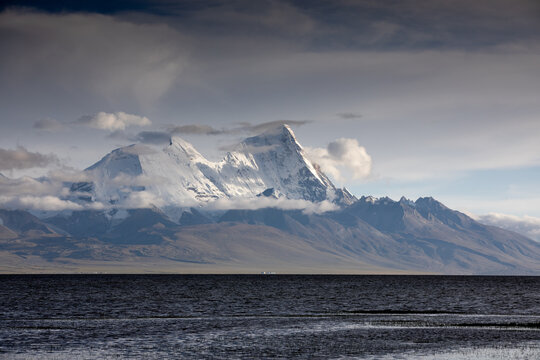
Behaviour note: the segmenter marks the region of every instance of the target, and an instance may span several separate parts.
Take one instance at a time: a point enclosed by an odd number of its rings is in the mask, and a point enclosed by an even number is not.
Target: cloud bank
[[[52,211],[75,210],[83,210],[86,208],[81,205],[68,200],[63,200],[55,196],[48,195],[44,196],[23,195],[14,197],[0,196],[0,203],[3,207],[15,209],[30,210]],[[97,209],[101,208],[101,206],[95,206],[99,203],[94,203],[93,207]]]
[[[115,198],[115,203],[107,203],[99,201],[90,202],[76,200],[80,196],[89,196],[87,192],[79,192],[71,190],[71,184],[81,182],[92,182],[96,175],[91,171],[80,172],[76,171],[55,171],[49,173],[48,177],[37,179],[26,177],[13,179],[0,175],[0,207],[11,209],[46,211],[65,211],[127,209],[158,207],[164,209],[185,208],[195,206],[201,206],[210,211],[235,209],[252,210],[267,208],[275,208],[285,210],[299,210],[311,214],[317,214],[340,209],[337,205],[329,201],[315,203],[308,201],[283,198],[278,199],[265,197],[248,198],[220,199],[204,203],[174,203],[147,190],[151,186],[166,182],[166,179],[155,177],[151,178],[146,175],[133,176],[121,173],[112,179],[109,185],[117,189],[120,196]]]
[[[91,171],[75,171],[58,170],[49,172],[48,176],[36,179],[27,176],[18,178],[11,178],[0,175],[0,207],[13,209],[53,211],[72,210],[98,210],[140,208],[160,207],[167,204],[166,199],[160,198],[150,192],[139,189],[165,182],[164,178],[156,177],[151,178],[145,175],[132,176],[124,173],[119,174],[111,180],[109,185],[113,186],[126,196],[117,199],[114,204],[97,201],[87,202],[77,200],[78,196],[89,196],[87,192],[73,191],[70,186],[74,183],[85,182],[92,182],[96,180],[96,175]],[[135,152],[154,151],[148,148],[142,145],[127,148]]]
[[[234,209],[241,210],[255,210],[265,208],[275,208],[283,210],[301,210],[304,212],[309,214],[314,213],[318,214],[339,209],[337,205],[327,200],[317,203],[309,202],[311,201],[280,198],[259,197],[255,198],[218,199],[205,205],[205,208],[209,210],[230,210]]]
[[[511,215],[496,213],[489,213],[489,214],[476,217],[479,222],[489,225],[496,226],[519,233],[532,239],[540,242],[540,217],[524,216],[522,217]]]

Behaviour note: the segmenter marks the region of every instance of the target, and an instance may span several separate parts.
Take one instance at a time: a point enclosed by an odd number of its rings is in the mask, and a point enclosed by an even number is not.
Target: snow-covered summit
[[[329,179],[308,160],[302,147],[298,142],[293,132],[289,126],[283,125],[274,129],[269,130],[259,135],[245,139],[241,144],[241,148],[252,154],[254,160],[259,170],[259,174],[265,183],[290,198],[314,201],[322,201],[334,197],[336,189]]]
[[[309,161],[290,127],[285,125],[268,130],[259,135],[247,138],[239,144],[235,150],[227,153],[220,162],[209,161],[188,142],[178,137],[172,137],[169,144],[160,151],[140,144],[128,146],[114,150],[86,170],[95,181],[90,183],[74,186],[80,193],[82,188],[86,193],[81,198],[108,203],[132,203],[134,199],[152,199],[161,206],[187,207],[217,199],[256,198],[270,189],[273,195],[290,199],[298,199],[316,202],[327,200],[342,204],[348,204],[356,200],[348,191],[336,188],[324,173],[315,165]]]

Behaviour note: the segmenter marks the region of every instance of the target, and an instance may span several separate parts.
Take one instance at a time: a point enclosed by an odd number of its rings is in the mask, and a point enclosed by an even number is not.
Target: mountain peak
[[[142,173],[139,155],[149,150],[145,145],[137,144],[134,144],[116,149],[107,154],[99,161],[86,169],[88,171],[96,171],[101,169],[102,175],[108,178],[114,178],[121,173],[134,176]]]
[[[285,146],[292,150],[301,151],[302,147],[297,140],[295,135],[291,128],[287,124],[283,124],[271,128],[258,135],[251,137],[245,139],[242,144],[246,145],[251,148],[252,147]]]
[[[277,135],[281,134],[283,135],[295,137],[294,133],[290,126],[286,124],[282,124],[269,128],[259,135]]]
[[[416,205],[418,205],[426,207],[447,208],[444,205],[432,197],[419,197],[415,202]]]
[[[402,196],[399,201],[400,204],[407,205],[413,207],[417,206],[416,205],[415,202],[409,199],[408,199],[404,196]]]
[[[314,202],[327,200],[346,205],[353,202],[357,199],[346,191],[336,188],[323,172],[313,165],[298,142],[291,128],[284,124],[266,130],[262,134],[245,139],[236,150],[226,155],[224,159],[218,162],[208,161],[192,144],[177,136],[171,137],[169,144],[160,151],[154,148],[148,148],[143,145],[135,145],[115,150],[88,169],[94,171],[95,184],[82,184],[91,190],[90,198],[105,202],[117,203],[135,198],[131,192],[145,191],[144,199],[161,198],[165,206],[179,208],[221,198],[226,199],[238,197],[246,198],[262,196],[304,200]],[[137,184],[142,181],[143,185],[132,185],[129,179],[123,179],[127,184],[111,181],[121,173],[131,176],[145,175],[142,179],[137,179]]]
[[[172,136],[168,147],[166,147],[166,152],[170,153],[172,152],[178,154],[178,153],[183,154],[191,161],[206,161],[203,155],[198,152],[192,144],[181,138],[177,136]]]

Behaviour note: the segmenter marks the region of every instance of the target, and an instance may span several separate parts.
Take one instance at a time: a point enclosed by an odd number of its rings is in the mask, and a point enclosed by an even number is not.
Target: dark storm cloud
[[[164,24],[156,23],[140,23],[119,18],[89,13],[70,13],[50,14],[27,9],[16,8],[0,12],[0,76],[3,80],[0,88],[1,106],[5,108],[12,107],[23,99],[29,111],[37,110],[58,112],[58,109],[88,112],[94,111],[102,103],[114,104],[113,108],[133,108],[134,104],[146,106],[155,102],[174,85],[187,61],[184,48],[187,41],[179,32]],[[55,116],[58,120],[65,121]]]
[[[307,44],[313,49],[358,48],[433,48],[448,47],[467,48],[481,46],[491,46],[510,41],[525,41],[540,38],[540,2],[533,0],[421,0],[384,1],[365,0],[263,1],[254,2],[247,0],[225,1],[145,1],[139,0],[115,2],[98,1],[94,2],[60,1],[13,1],[4,2],[3,9],[15,7],[29,7],[53,13],[94,13],[119,16],[134,22],[150,22],[156,19],[180,30],[194,35],[217,34],[225,38],[233,36],[239,39],[246,38],[245,34],[265,37],[267,41],[277,37],[289,38],[294,41]]]
[[[25,148],[20,146],[13,150],[0,148],[0,170],[28,169],[38,167],[44,167],[59,162],[58,158],[54,155],[50,154],[42,154],[38,152],[30,152]]]

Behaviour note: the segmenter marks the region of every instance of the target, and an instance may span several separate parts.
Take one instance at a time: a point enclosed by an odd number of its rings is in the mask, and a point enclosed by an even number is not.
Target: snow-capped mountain
[[[175,137],[162,150],[135,144],[114,150],[85,171],[87,182],[71,183],[70,200],[88,204],[75,211],[40,212],[0,209],[0,272],[31,268],[39,261],[39,269],[78,271],[107,266],[114,271],[134,271],[257,272],[263,267],[283,269],[291,273],[300,272],[392,273],[406,271],[454,274],[540,274],[540,244],[513,232],[485,225],[428,197],[416,200],[367,197],[355,198],[345,190],[337,189],[318,167],[309,161],[290,128],[283,126],[253,137],[247,138],[218,162],[207,161],[190,143]],[[226,206],[197,206],[215,201]],[[326,200],[336,202],[342,206],[319,202]],[[304,211],[318,206],[324,211]],[[300,207],[285,207],[294,203]]]
[[[85,171],[91,175],[92,181],[73,184],[70,190],[81,200],[123,204],[128,208],[140,197],[155,199],[157,206],[188,207],[218,199],[255,198],[259,196],[283,197],[287,199],[297,199],[315,202],[329,200],[339,204],[348,205],[357,199],[346,190],[336,188],[324,173],[308,160],[303,149],[289,126],[283,125],[246,139],[238,145],[235,151],[228,152],[221,161],[215,162],[209,161],[189,143],[178,137],[172,137],[169,145],[160,151],[140,144],[115,149]]]

